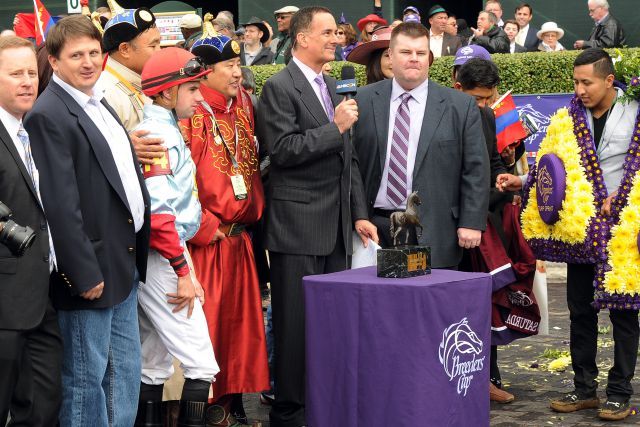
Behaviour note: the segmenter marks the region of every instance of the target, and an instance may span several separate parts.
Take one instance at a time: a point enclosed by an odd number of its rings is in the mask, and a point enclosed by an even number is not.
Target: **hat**
[[[217,34],[212,25],[213,16],[208,12],[205,16],[205,21],[203,25],[203,32],[202,37],[195,41],[191,48],[191,52],[195,55],[201,57],[206,65],[212,65],[216,63],[236,58],[240,56],[240,45],[234,40],[226,36]]]
[[[412,6],[407,6],[403,11],[403,15],[407,14],[408,12],[412,12],[415,14],[420,15],[420,13],[418,9],[416,7]]]
[[[429,18],[438,13],[447,13],[447,11],[441,6],[437,4],[430,8],[427,15],[428,15],[428,19]]]
[[[453,65],[462,65],[471,59],[476,58],[487,60],[491,61],[491,56],[489,52],[484,48],[480,46],[476,45],[470,45],[459,48],[456,53]]]
[[[104,27],[103,42],[104,51],[110,52],[118,48],[121,43],[129,42],[149,28],[155,25],[155,17],[149,8],[142,7],[137,9],[131,9],[123,10],[119,13],[115,15],[108,21]]]
[[[421,23],[421,21],[420,16],[412,13],[407,15],[403,18],[403,22],[408,23],[408,22],[417,23]]]
[[[202,27],[202,21],[201,17],[197,14],[193,14],[189,13],[182,16],[180,22],[180,28],[193,29]]]
[[[148,96],[152,96],[172,87],[196,80],[211,72],[202,62],[201,59],[196,57],[188,51],[177,47],[169,47],[155,52],[144,65],[141,75],[143,93]]]
[[[295,6],[286,6],[274,11],[274,15],[282,14],[287,13],[295,13],[299,11],[299,8]]]
[[[360,19],[357,23],[357,27],[358,27],[360,31],[364,31],[364,28],[368,22],[374,22],[380,25],[388,25],[387,21],[379,16],[375,14],[370,14]]]
[[[260,39],[260,43],[264,43],[269,39],[270,35],[269,31],[267,27],[262,20],[256,17],[251,17],[247,23],[240,24],[241,27],[245,27],[251,25],[255,26],[259,28],[259,30],[263,32],[263,36]]]
[[[544,33],[551,32],[556,32],[558,36],[557,37],[558,40],[562,38],[564,35],[564,30],[558,27],[556,23],[554,22],[545,22],[541,27],[541,28],[537,33],[537,38],[541,40]]]
[[[367,64],[372,53],[380,49],[386,49],[389,47],[392,29],[388,27],[381,27],[374,31],[369,42],[363,43],[355,47],[349,54],[345,60],[363,65],[367,65]]]

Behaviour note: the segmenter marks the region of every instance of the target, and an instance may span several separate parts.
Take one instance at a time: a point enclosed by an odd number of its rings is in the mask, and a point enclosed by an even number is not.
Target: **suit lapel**
[[[294,87],[299,91],[301,95],[300,99],[307,109],[320,126],[328,123],[328,118],[314,90],[303,73],[293,60],[291,60],[287,67],[292,77]]]
[[[31,177],[28,172],[24,163],[18,152],[12,139],[9,134],[4,125],[0,121],[0,138],[7,148],[9,152],[13,158],[29,189],[39,205],[41,204],[37,196]]]
[[[72,114],[77,117],[78,123],[85,134],[99,164],[105,176],[120,198],[127,208],[130,209],[123,185],[110,148],[105,138],[92,120],[73,98],[62,88],[52,80],[49,84],[54,92],[58,95],[67,106]],[[114,114],[111,109],[110,114]]]
[[[413,179],[416,180],[418,173],[440,122],[444,113],[444,102],[445,100],[441,94],[441,89],[430,80],[428,84],[428,90],[427,101],[417,149],[415,163],[413,171]]]
[[[387,79],[376,91],[377,97],[373,97],[371,100],[374,117],[374,125],[376,129],[380,166],[380,170],[383,171],[386,159],[387,146],[388,142],[388,132],[390,113],[391,115],[390,109],[392,86],[392,79]]]

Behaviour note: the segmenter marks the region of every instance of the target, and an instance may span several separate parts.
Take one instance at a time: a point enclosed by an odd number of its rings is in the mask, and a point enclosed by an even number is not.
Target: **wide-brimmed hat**
[[[384,26],[388,25],[388,23],[385,19],[380,17],[380,16],[374,14],[370,14],[362,18],[357,22],[357,26],[361,32],[364,31],[364,28],[368,22],[374,22],[380,25],[384,25]]]
[[[137,9],[131,9],[123,10],[111,18],[106,24],[104,28],[103,39],[103,47],[106,52],[110,52],[118,48],[121,43],[129,42],[142,33],[151,27],[155,25],[155,17],[149,8],[142,7]]]
[[[366,66],[372,53],[380,49],[386,49],[389,47],[392,29],[388,27],[383,27],[375,30],[373,33],[369,42],[363,43],[355,47],[349,54],[346,59],[348,61],[364,65]]]
[[[264,32],[263,33],[263,35],[260,39],[260,43],[264,43],[269,39],[270,35],[268,28],[264,23],[263,20],[262,20],[257,17],[251,17],[248,22],[240,24],[240,27],[244,27],[252,25],[258,27],[260,31]]]
[[[545,22],[537,33],[537,38],[541,40],[544,33],[551,32],[556,32],[557,34],[557,40],[561,39],[564,35],[564,30],[558,27],[557,23],[551,21],[549,22]]]

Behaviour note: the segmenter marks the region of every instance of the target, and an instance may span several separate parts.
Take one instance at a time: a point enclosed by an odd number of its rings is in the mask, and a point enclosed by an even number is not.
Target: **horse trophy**
[[[410,237],[414,231],[418,242],[423,235],[423,227],[420,223],[418,207],[422,204],[417,191],[411,193],[407,199],[405,212],[393,212],[390,216],[390,232],[394,247],[380,249],[377,253],[377,277],[398,278],[414,277],[430,273],[430,247],[422,245],[409,245]],[[403,231],[405,233],[403,245],[399,245],[400,237]]]

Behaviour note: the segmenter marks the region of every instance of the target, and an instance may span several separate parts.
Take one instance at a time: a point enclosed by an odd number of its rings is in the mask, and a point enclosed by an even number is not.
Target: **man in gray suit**
[[[420,222],[426,228],[418,243],[430,246],[432,250],[432,266],[438,268],[455,268],[460,263],[463,248],[473,248],[480,244],[481,232],[485,229],[489,197],[489,161],[479,111],[473,98],[428,80],[429,39],[427,30],[419,24],[402,23],[393,30],[390,45],[390,54],[395,78],[366,86],[359,91],[357,101],[360,108],[360,117],[355,129],[354,143],[360,163],[370,215],[378,230],[388,230],[389,217],[392,212],[404,208],[407,194],[417,190],[422,202],[419,209]],[[390,246],[389,233],[380,231],[382,246]]]
[[[266,143],[271,161],[269,187],[267,191],[266,234],[266,247],[270,251],[273,322],[275,345],[275,375],[276,393],[270,416],[273,427],[298,427],[305,424],[304,407],[304,313],[302,287],[302,276],[345,270],[348,265],[348,256],[351,252],[352,224],[365,243],[370,238],[377,241],[376,228],[369,222],[357,161],[348,138],[348,132],[359,116],[355,100],[340,101],[335,91],[336,81],[322,74],[322,65],[333,60],[337,43],[335,20],[328,9],[321,7],[308,7],[300,10],[292,17],[290,30],[293,57],[286,68],[269,79],[263,87],[257,127],[260,141]]]

